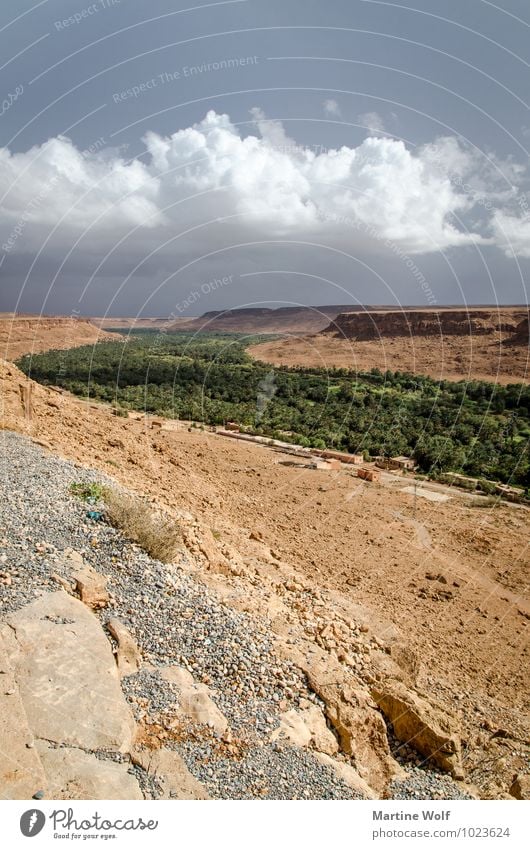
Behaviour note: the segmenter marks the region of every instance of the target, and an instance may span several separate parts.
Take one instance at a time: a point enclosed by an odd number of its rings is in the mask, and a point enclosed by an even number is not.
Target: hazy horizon
[[[360,305],[353,303],[349,304],[327,304],[269,305],[262,304],[232,307],[228,306],[219,310],[207,310],[203,312],[190,312],[183,316],[170,316],[171,321],[185,320],[199,318],[210,313],[228,313],[237,311],[256,310],[306,309],[312,309],[316,310],[338,306],[346,308],[353,307],[369,312],[376,312],[380,310],[392,310],[399,311],[416,310],[431,311],[458,310],[471,311],[481,309],[501,310],[506,309],[529,309],[529,303],[483,303],[459,305],[455,304],[443,304],[433,307],[416,304],[403,304],[396,306],[385,304],[366,304]],[[168,316],[163,314],[140,315],[136,314],[112,314],[98,315],[91,313],[71,313],[69,316],[59,312],[45,312],[39,313],[3,311],[0,315],[13,315],[22,317],[67,317],[85,319],[104,319],[109,320],[118,319],[153,320],[168,320]]]

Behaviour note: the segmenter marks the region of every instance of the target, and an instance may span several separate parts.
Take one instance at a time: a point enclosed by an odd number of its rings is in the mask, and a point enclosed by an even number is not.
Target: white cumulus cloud
[[[325,114],[330,116],[341,117],[341,111],[340,107],[338,103],[335,99],[326,99],[323,104]]]
[[[362,113],[357,116],[357,122],[370,132],[372,134],[377,135],[385,132],[385,127],[383,119],[377,112],[373,111],[371,112]]]
[[[0,245],[5,254],[32,253],[44,246],[58,260],[75,245],[77,256],[100,260],[109,250],[118,265],[120,256],[139,259],[154,251],[162,264],[180,255],[194,256],[222,245],[267,238],[317,238],[347,250],[385,250],[385,240],[410,253],[425,254],[463,245],[494,242],[508,253],[507,238],[515,252],[528,257],[528,221],[495,206],[484,221],[473,214],[478,191],[499,203],[503,197],[512,198],[513,192],[495,164],[485,167],[455,139],[441,139],[414,152],[401,141],[377,136],[368,137],[361,145],[317,152],[290,141],[281,123],[270,120],[258,109],[253,110],[256,131],[243,137],[227,116],[210,111],[201,122],[166,137],[150,131],[144,138],[146,151],[140,160],[127,161],[116,149],[104,149],[91,154],[81,152],[68,138],[60,137],[20,154],[0,149],[0,190],[4,198],[0,214]],[[454,178],[457,173],[476,180],[476,189],[469,191]],[[521,171],[514,164],[509,167],[510,180],[522,178]]]
[[[508,257],[518,257],[530,258],[530,205],[526,201],[526,211],[524,215],[518,216],[500,211],[496,211],[493,217],[492,226],[495,241],[504,251]]]

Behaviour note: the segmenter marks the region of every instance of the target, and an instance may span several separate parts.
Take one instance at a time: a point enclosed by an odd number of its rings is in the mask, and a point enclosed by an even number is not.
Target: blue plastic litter
[[[87,511],[86,516],[86,517],[95,521],[101,521],[103,517],[103,513],[99,511],[94,511],[90,510],[92,511]]]

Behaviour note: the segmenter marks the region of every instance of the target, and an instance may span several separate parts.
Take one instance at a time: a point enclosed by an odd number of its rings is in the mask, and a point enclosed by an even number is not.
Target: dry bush
[[[471,499],[470,506],[476,508],[495,508],[501,505],[501,498],[498,496],[488,495],[486,496],[479,497]]]
[[[125,536],[145,550],[152,558],[165,563],[174,561],[181,539],[181,533],[179,525],[175,520],[155,509],[140,498],[112,488],[105,487],[102,496],[105,506],[105,517],[112,526],[122,531]]]

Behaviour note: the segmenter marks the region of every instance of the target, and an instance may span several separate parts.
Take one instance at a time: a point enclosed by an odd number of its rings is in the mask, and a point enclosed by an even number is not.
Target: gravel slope
[[[0,503],[0,573],[9,577],[0,584],[0,619],[37,597],[43,591],[58,590],[51,574],[65,575],[63,552],[69,547],[81,553],[86,561],[109,578],[110,606],[99,613],[103,623],[117,615],[129,628],[151,667],[123,680],[123,690],[137,716],[161,714],[173,707],[179,696],[155,669],[171,663],[188,668],[196,680],[210,686],[215,703],[228,719],[238,750],[232,754],[214,733],[165,742],[179,751],[189,768],[213,798],[250,799],[345,799],[360,798],[309,752],[269,741],[270,732],[279,724],[279,710],[298,706],[300,698],[320,702],[295,666],[275,656],[266,620],[259,621],[224,605],[195,577],[185,571],[185,552],[180,563],[168,566],[153,560],[104,523],[87,518],[87,505],[71,496],[68,489],[73,482],[104,481],[102,475],[47,454],[25,437],[3,430],[0,439],[1,498]],[[393,787],[396,798],[463,798],[457,784],[433,772],[413,768],[409,780]],[[135,767],[147,795],[157,798],[157,786]]]

